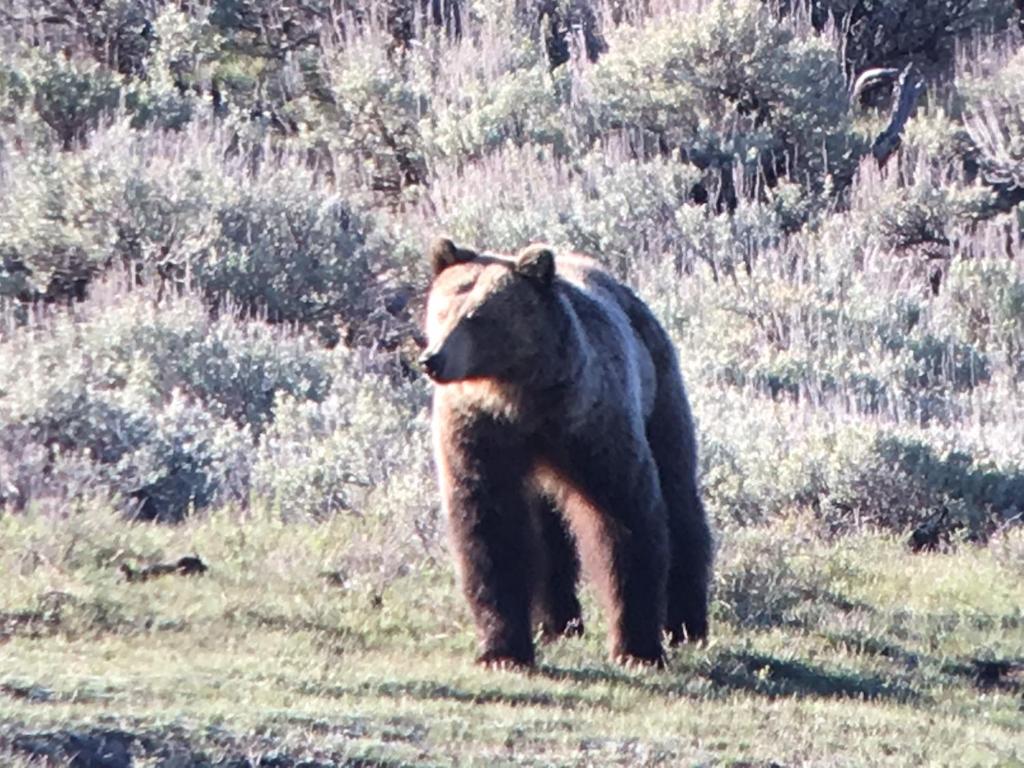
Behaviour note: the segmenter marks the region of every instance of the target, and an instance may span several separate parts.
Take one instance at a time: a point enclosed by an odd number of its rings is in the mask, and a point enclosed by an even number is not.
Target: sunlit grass
[[[899,541],[876,535],[851,536],[829,545],[809,538],[794,550],[795,532],[765,527],[722,540],[713,640],[705,647],[673,650],[666,671],[621,669],[605,661],[602,618],[587,594],[588,636],[544,647],[533,674],[493,672],[474,667],[471,625],[447,563],[429,565],[383,582],[338,586],[326,578],[344,553],[353,523],[284,526],[253,520],[240,525],[226,514],[176,527],[112,524],[104,515],[84,515],[55,528],[48,519],[6,517],[0,526],[0,547],[10,579],[0,605],[4,638],[0,658],[0,718],[5,739],[19,733],[118,728],[213,757],[243,754],[321,755],[337,761],[365,756],[391,764],[666,764],[746,761],[787,764],[965,764],[1003,764],[1024,758],[1024,740],[1019,731],[1021,684],[1016,665],[1024,663],[1024,584],[995,550],[964,545],[951,554],[911,555]],[[169,559],[195,550],[211,568],[202,578],[169,576],[142,584],[126,584],[115,567],[126,558]],[[764,561],[753,577],[771,580],[771,591],[730,591],[729,584],[749,582],[752,557]],[[1011,673],[987,682],[978,672],[983,662],[1009,662]],[[729,594],[766,605],[723,603]]]

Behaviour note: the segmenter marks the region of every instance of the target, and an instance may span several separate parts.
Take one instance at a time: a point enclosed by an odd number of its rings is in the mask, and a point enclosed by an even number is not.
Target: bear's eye
[[[480,315],[476,310],[469,312],[464,316],[463,320],[469,327],[479,327],[485,322],[485,318]]]

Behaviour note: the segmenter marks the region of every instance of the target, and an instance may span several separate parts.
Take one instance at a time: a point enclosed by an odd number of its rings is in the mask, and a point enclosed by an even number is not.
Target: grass
[[[136,765],[241,764],[464,765],[703,765],[1015,765],[1024,762],[1021,673],[1024,668],[1024,537],[1018,529],[983,549],[965,544],[952,552],[914,555],[893,538],[866,533],[826,543],[793,524],[723,533],[717,578],[714,638],[707,647],[675,650],[665,671],[625,670],[605,662],[600,614],[587,596],[588,636],[544,647],[533,675],[475,668],[471,625],[447,561],[424,557],[404,573],[379,574],[350,551],[364,522],[341,518],[316,525],[286,525],[218,513],[177,527],[125,524],[101,514],[85,513],[59,521],[33,515],[0,518],[0,561],[7,576],[0,604],[0,763],[27,766],[31,750],[83,750],[102,741],[110,754],[131,753]],[[123,562],[170,560],[196,550],[211,567],[205,576],[127,584],[116,569]]]

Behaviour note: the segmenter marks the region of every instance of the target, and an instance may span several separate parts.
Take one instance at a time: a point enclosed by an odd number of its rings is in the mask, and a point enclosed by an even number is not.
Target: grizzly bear
[[[461,581],[478,630],[482,664],[532,666],[534,626],[547,638],[582,633],[582,618],[576,590],[580,565],[596,586],[609,622],[610,657],[619,662],[662,663],[662,631],[672,643],[707,636],[707,597],[712,541],[697,487],[695,432],[673,345],[647,306],[589,257],[555,254],[548,247],[533,244],[515,257],[476,252],[440,238],[429,250],[434,275],[427,300],[427,348],[419,362],[434,384],[432,428],[439,483]]]

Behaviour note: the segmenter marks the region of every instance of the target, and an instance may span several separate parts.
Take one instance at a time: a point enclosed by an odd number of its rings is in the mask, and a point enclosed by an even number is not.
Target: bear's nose
[[[419,362],[423,369],[431,379],[438,379],[443,369],[443,358],[440,352],[428,350],[419,357]]]

